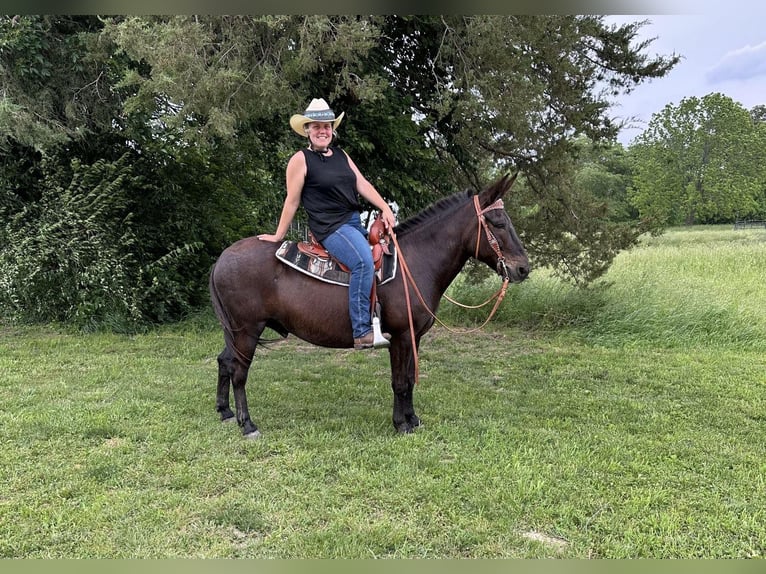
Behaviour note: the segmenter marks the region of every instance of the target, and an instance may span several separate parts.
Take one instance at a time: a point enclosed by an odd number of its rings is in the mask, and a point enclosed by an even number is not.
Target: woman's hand
[[[259,240],[273,242],[277,242],[282,241],[283,238],[281,238],[275,234],[259,234],[257,237]]]
[[[386,208],[381,211],[381,218],[386,226],[386,230],[390,232],[395,227],[396,223],[395,217],[390,207],[386,204]]]

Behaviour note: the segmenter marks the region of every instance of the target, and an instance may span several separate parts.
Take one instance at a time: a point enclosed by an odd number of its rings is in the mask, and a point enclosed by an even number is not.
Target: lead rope
[[[403,281],[408,318],[414,361],[414,372],[415,384],[419,385],[419,362],[417,346],[414,329],[414,322],[412,314],[412,307],[409,292],[408,282],[411,281],[422,303],[423,301],[422,296],[418,290],[404,257],[393,229],[390,232],[396,251],[396,256],[399,260],[402,269]],[[431,313],[430,309],[423,303],[426,309]]]
[[[419,362],[414,330],[414,322],[412,314],[412,308],[408,284],[411,282],[417,296],[423,306],[434,320],[451,332],[467,334],[475,332],[483,328],[493,317],[504,297],[510,280],[505,277],[499,291],[482,304],[473,306],[465,305],[443,295],[450,302],[464,308],[471,309],[481,308],[495,299],[495,304],[488,317],[480,326],[469,330],[457,330],[448,326],[436,316],[434,312],[429,308],[416,284],[407,264],[392,228],[390,234],[396,249],[396,255],[399,259],[402,270],[406,305],[415,366],[415,385],[419,384]],[[498,200],[481,211],[477,196],[473,196],[477,217],[479,222],[475,255],[477,259],[481,235],[481,227],[484,227],[488,242],[500,259],[503,259],[497,240],[488,229],[483,214],[490,210],[503,208],[503,200]]]

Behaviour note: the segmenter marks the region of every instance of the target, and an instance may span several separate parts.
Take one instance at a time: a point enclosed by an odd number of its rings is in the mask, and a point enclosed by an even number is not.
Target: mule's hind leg
[[[256,438],[261,435],[257,427],[250,417],[245,386],[247,381],[248,372],[249,368],[237,361],[232,380],[236,412],[236,419],[242,430],[243,435],[247,438]]]
[[[233,354],[227,345],[218,356],[218,379],[216,403],[216,411],[220,414],[221,422],[230,422],[235,420],[235,413],[230,409],[229,396],[230,387],[231,385],[236,361]]]
[[[248,438],[256,438],[261,435],[257,427],[250,417],[247,400],[246,387],[249,369],[257,344],[259,336],[264,327],[259,328],[258,335],[252,336],[243,334],[233,339],[237,349],[232,349],[233,361],[232,360],[233,370],[231,380],[235,402],[236,418],[244,436]]]

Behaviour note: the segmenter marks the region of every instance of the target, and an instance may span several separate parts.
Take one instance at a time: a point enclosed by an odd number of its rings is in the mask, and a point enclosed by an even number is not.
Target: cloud
[[[747,46],[727,53],[720,62],[708,70],[705,77],[708,84],[716,84],[732,80],[746,80],[761,76],[766,76],[766,41],[754,46]]]

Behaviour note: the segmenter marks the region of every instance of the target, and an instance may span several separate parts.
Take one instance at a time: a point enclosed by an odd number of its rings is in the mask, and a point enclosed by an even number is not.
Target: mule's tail
[[[216,262],[211,266],[209,282],[209,291],[214,312],[222,327],[224,336],[225,345],[231,352],[248,366],[252,363],[252,358],[248,357],[237,348],[234,339],[234,333],[235,329],[232,324],[231,317],[223,304],[215,282],[215,278]]]

